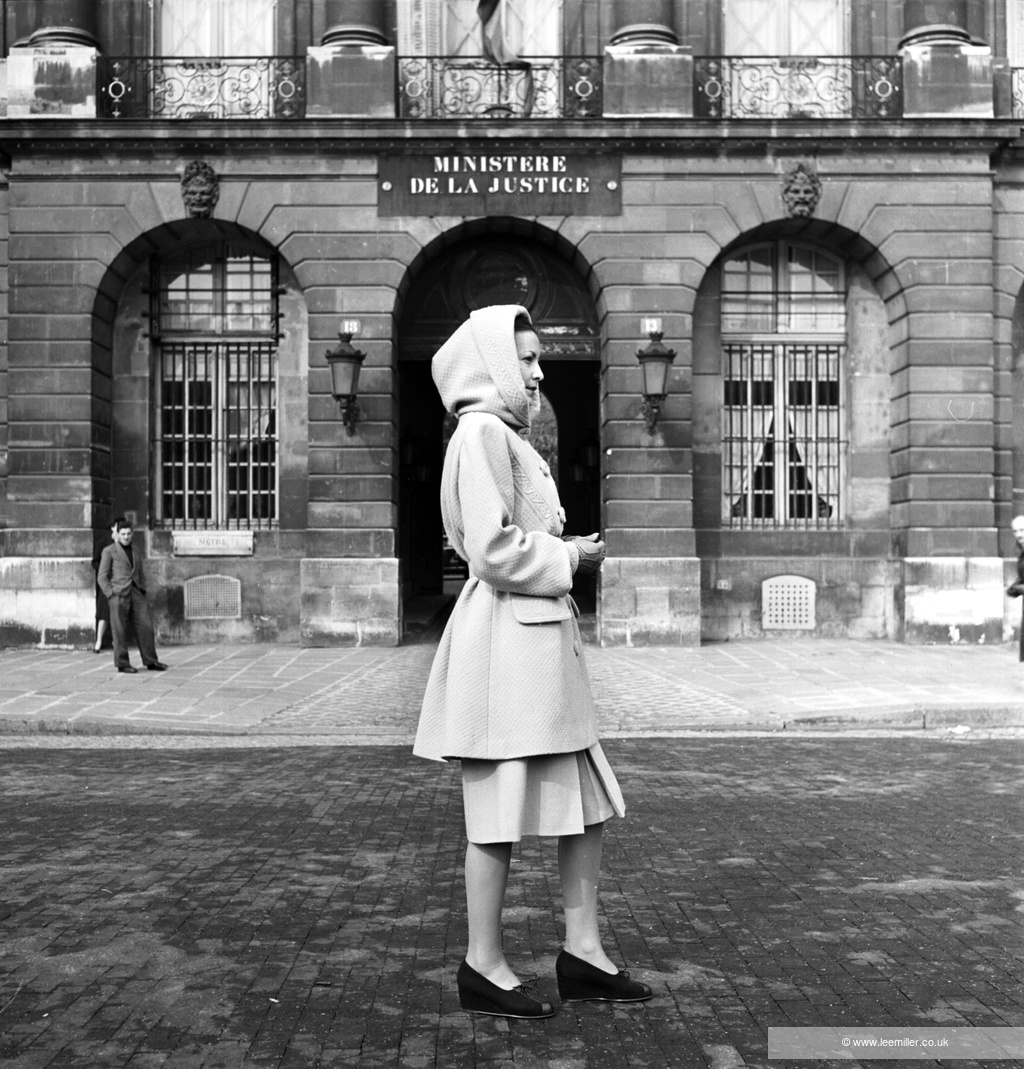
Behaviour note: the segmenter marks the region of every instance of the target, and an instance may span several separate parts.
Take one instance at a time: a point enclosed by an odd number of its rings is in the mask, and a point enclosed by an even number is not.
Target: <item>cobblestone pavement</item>
[[[463,843],[458,767],[417,761],[400,747],[268,746],[269,740],[169,740],[118,738],[0,750],[0,854],[4,859],[0,920],[0,1063],[6,1069],[298,1069],[399,1066],[414,1069],[701,1069],[767,1068],[767,1028],[774,1026],[1024,1026],[1021,753],[1020,744],[920,734],[882,739],[761,737],[611,740],[605,745],[628,799],[628,815],[607,825],[601,922],[611,954],[654,988],[655,998],[643,1005],[560,1004],[555,1018],[534,1024],[462,1014],[452,982],[466,938],[460,871]],[[506,950],[521,973],[537,973],[544,996],[553,998],[560,915],[553,840],[530,840],[516,850],[508,902]]]
[[[670,734],[694,730],[752,728],[769,731],[850,724],[902,727],[1024,727],[1024,671],[1012,646],[909,646],[880,641],[815,640],[731,643],[693,648],[585,648],[604,735]],[[435,646],[421,643],[397,648],[313,649],[272,645],[170,647],[161,652],[171,671],[128,675],[115,673],[108,652],[99,657],[83,651],[0,650],[0,732],[170,731],[339,736],[349,741],[406,743],[412,736]]]

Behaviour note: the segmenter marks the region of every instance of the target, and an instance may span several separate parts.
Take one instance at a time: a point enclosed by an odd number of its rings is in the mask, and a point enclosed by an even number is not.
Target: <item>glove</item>
[[[599,533],[595,533],[589,536],[572,536],[562,539],[575,545],[579,554],[579,562],[575,571],[576,574],[589,575],[595,574],[605,559],[606,553],[606,545],[600,538]]]

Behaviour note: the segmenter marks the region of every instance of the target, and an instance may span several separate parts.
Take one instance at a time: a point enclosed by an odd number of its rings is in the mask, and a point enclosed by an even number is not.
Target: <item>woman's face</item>
[[[538,335],[532,330],[523,330],[515,333],[515,341],[523,382],[531,401],[535,399],[539,400],[539,385],[544,377],[540,367],[541,345]]]

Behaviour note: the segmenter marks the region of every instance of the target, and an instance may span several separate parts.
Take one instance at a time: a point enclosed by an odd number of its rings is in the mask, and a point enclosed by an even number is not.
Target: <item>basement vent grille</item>
[[[221,618],[237,619],[241,617],[241,584],[239,580],[228,576],[216,575],[209,575],[192,578],[186,581],[184,585],[185,620]]]
[[[816,626],[816,584],[812,579],[794,575],[780,575],[762,581],[762,630],[814,630]]]

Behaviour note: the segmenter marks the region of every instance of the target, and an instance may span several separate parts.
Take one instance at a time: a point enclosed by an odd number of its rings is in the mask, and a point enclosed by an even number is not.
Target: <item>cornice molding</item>
[[[350,120],[207,122],[132,120],[60,120],[0,119],[0,148],[9,153],[101,152],[116,145],[118,151],[188,153],[266,151],[278,145],[282,147],[406,154],[448,150],[456,143],[466,152],[524,150],[536,151],[539,143],[549,150],[577,151],[588,145],[601,152],[773,152],[812,153],[843,151],[856,148],[892,148],[895,143],[904,151],[957,151],[972,152],[1024,147],[1023,123],[1010,120],[939,120],[855,122],[714,122],[683,120],[675,122],[592,121],[480,124],[478,136],[468,123],[361,122]]]

